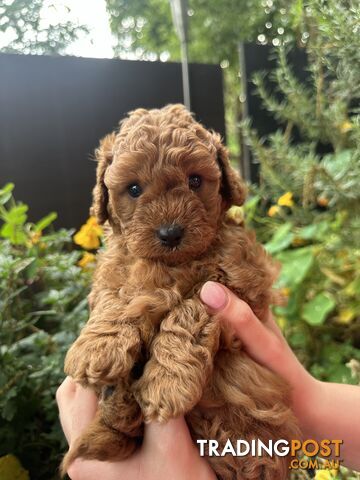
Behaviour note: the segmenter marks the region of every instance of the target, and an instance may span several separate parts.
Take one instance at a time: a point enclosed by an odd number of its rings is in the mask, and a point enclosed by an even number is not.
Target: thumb
[[[287,345],[284,339],[273,331],[271,327],[267,328],[255,315],[247,303],[237,297],[228,289],[222,285],[214,282],[206,282],[203,286],[200,293],[200,297],[202,301],[208,308],[211,313],[215,314],[223,322],[231,326],[237,338],[241,340],[247,353],[256,361],[273,371],[283,375],[283,365],[291,351],[287,351]]]
[[[177,418],[171,419],[165,423],[151,422],[145,426],[144,441],[145,446],[149,443],[153,447],[159,448],[161,449],[168,448],[172,449],[174,444],[178,448],[179,446],[192,441],[185,419],[182,416]]]

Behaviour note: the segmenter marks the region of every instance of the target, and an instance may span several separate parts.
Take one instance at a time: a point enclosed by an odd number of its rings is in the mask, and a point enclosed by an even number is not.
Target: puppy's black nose
[[[176,224],[170,225],[162,225],[157,231],[157,236],[161,241],[163,245],[170,247],[175,247],[180,243],[183,236],[184,230],[181,226]]]

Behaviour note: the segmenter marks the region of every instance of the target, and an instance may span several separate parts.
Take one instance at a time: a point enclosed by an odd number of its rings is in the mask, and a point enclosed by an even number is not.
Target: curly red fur
[[[295,419],[289,407],[289,389],[281,379],[249,358],[231,332],[209,315],[199,299],[199,292],[204,282],[210,280],[223,282],[248,304],[262,321],[273,299],[272,285],[276,275],[276,269],[262,247],[256,243],[255,235],[227,219],[226,211],[231,204],[242,205],[247,194],[239,176],[230,166],[226,150],[218,134],[205,130],[182,105],[171,105],[159,110],[138,109],[122,122],[119,131],[103,139],[97,152],[99,162],[93,209],[100,223],[108,222],[107,248],[100,254],[90,297],[91,317],[66,356],[65,371],[77,381],[99,392],[100,402],[97,417],[64,458],[63,472],[76,456],[99,459],[124,458],[132,453],[142,437],[143,421],[164,420],[185,414],[193,439],[216,439],[222,447],[228,439],[291,439],[299,435]],[[208,458],[216,473],[224,480],[285,479],[288,471],[287,459],[280,457],[235,457],[228,456]],[[182,241],[176,248],[168,248],[161,243],[155,233],[161,224],[180,224],[184,230]],[[188,177],[195,174],[202,177],[201,187],[195,191],[189,188]],[[127,187],[135,182],[143,187],[139,198],[130,198]],[[116,387],[111,395],[106,394],[109,384]]]

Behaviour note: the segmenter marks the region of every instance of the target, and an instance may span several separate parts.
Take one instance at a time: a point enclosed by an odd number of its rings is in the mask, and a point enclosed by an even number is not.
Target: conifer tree
[[[283,265],[278,285],[288,299],[287,305],[274,310],[292,346],[312,373],[322,379],[333,381],[356,382],[346,364],[352,359],[360,360],[360,146],[360,3],[349,0],[310,0],[304,6],[302,23],[307,41],[305,46],[308,60],[308,79],[302,83],[296,76],[288,60],[289,45],[277,48],[277,66],[271,74],[271,88],[268,76],[258,72],[253,79],[264,105],[279,124],[277,131],[261,139],[248,121],[244,123],[243,128],[254,159],[260,164],[260,183],[246,207],[247,217],[268,249]]]

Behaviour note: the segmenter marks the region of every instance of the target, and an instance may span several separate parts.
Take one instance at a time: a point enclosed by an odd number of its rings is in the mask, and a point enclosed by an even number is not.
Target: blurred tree
[[[303,7],[298,5],[300,0],[188,0],[189,30],[189,61],[194,62],[216,63],[221,65],[224,70],[226,116],[228,143],[234,155],[239,153],[240,138],[238,124],[241,117],[240,91],[239,42],[258,41],[265,43],[280,35],[291,38],[299,22],[299,13]],[[117,39],[116,54],[123,58],[137,58],[147,60],[180,60],[180,45],[173,28],[169,0],[106,0],[110,19],[111,30]]]
[[[254,38],[254,32],[261,30],[266,18],[262,0],[228,0],[218,1],[190,0],[188,6],[190,44],[189,49],[191,61],[217,63],[227,60],[227,64],[237,64],[238,41],[243,40],[250,40]],[[173,28],[169,0],[107,0],[107,6],[110,14],[112,31],[118,39],[117,53],[135,52],[138,57],[146,59],[155,58],[154,54],[164,59],[170,58],[178,60],[180,55],[179,43]]]
[[[308,60],[309,77],[307,82],[300,81],[294,73],[287,59],[288,48],[283,45],[277,50],[277,68],[269,75],[272,81],[271,85],[267,82],[265,73],[258,73],[252,78],[265,107],[283,128],[267,138],[265,143],[248,131],[249,141],[266,175],[266,188],[271,188],[270,196],[277,196],[285,189],[291,189],[299,198],[303,197],[304,206],[310,205],[319,186],[319,177],[325,176],[321,184],[328,178],[327,195],[330,202],[360,201],[360,197],[356,188],[357,181],[351,178],[359,174],[360,117],[359,113],[360,87],[359,73],[360,65],[360,39],[359,35],[360,5],[356,0],[309,0],[303,14],[302,22],[307,39],[305,43]],[[333,156],[340,155],[349,156],[338,161],[338,167],[344,169],[343,178],[338,175],[330,181],[330,174],[322,164],[323,160],[334,162]],[[271,170],[275,176],[270,175],[274,182],[270,182],[268,174]],[[308,175],[303,174],[309,169]]]
[[[239,41],[254,39],[254,32],[260,30],[265,21],[266,14],[262,5],[262,0],[227,0],[219,1],[190,0],[188,4],[189,28],[189,58],[191,62],[215,63],[220,64],[225,70],[224,80],[225,86],[226,120],[228,136],[228,143],[235,154],[239,152],[239,131],[237,127],[239,119],[240,105],[239,96],[240,92],[238,50]],[[180,46],[173,27],[169,0],[107,0],[107,6],[110,16],[111,30],[118,40],[115,50],[118,55],[126,58],[130,55],[146,60],[155,60],[159,58],[163,61],[180,59]]]
[[[88,32],[87,28],[68,20],[60,23],[57,18],[59,11],[69,13],[69,8],[61,4],[45,0],[5,0],[0,3],[0,51],[6,53],[41,54],[58,54],[63,53],[67,45],[76,40],[81,32]],[[48,13],[44,16],[45,11]]]
[[[248,122],[244,122],[244,129],[254,157],[260,164],[260,185],[254,190],[258,193],[248,204],[248,218],[268,250],[282,265],[282,272],[278,285],[288,299],[287,305],[276,308],[276,313],[290,343],[312,374],[322,379],[337,382],[358,382],[346,364],[352,360],[360,361],[360,251],[359,247],[360,213],[360,79],[360,5],[358,0],[307,0],[301,23],[304,29],[299,38],[305,41],[309,73],[306,81],[300,81],[289,62],[286,47],[277,48],[277,66],[270,76],[272,82],[268,83],[268,76],[259,73],[253,79],[267,111],[274,117],[279,129],[262,139]]]
[[[288,41],[297,36],[301,29],[303,18],[303,11],[306,7],[304,0],[188,0],[189,32],[190,41],[189,50],[191,61],[196,62],[223,63],[224,68],[238,64],[238,42],[255,41],[266,43],[277,37],[285,37]],[[173,28],[169,0],[106,0],[112,31],[118,41],[116,50],[119,55],[135,54],[137,58],[146,59],[154,59],[158,57],[165,60],[169,58],[177,60],[180,56],[179,44]]]

